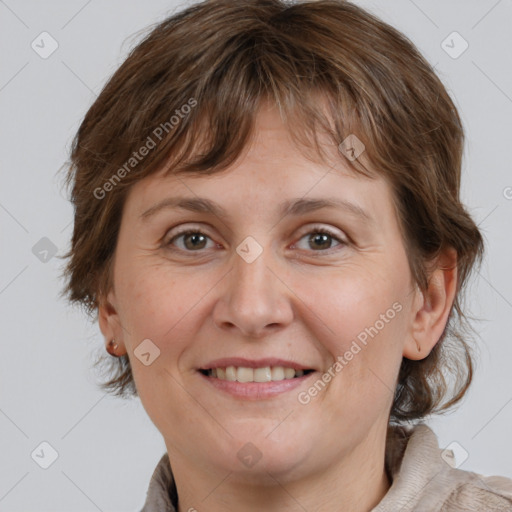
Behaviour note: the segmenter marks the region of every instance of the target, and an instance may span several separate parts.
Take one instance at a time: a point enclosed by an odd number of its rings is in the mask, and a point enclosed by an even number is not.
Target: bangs
[[[339,40],[340,52],[336,61],[326,52],[322,55],[322,41],[301,45],[290,22],[294,11],[292,7],[272,19],[272,24],[241,31],[239,26],[231,38],[226,35],[218,42],[210,33],[214,27],[198,35],[201,51],[197,56],[181,55],[183,62],[173,65],[174,77],[166,68],[170,55],[157,62],[149,58],[156,50],[143,52],[149,40],[143,42],[138,49],[139,66],[131,77],[126,94],[118,94],[117,99],[126,103],[125,110],[137,114],[137,120],[127,121],[128,129],[123,133],[129,144],[116,146],[117,151],[109,160],[115,173],[115,166],[122,167],[149,136],[157,147],[118,184],[123,187],[161,170],[163,174],[214,174],[228,167],[239,157],[253,135],[257,113],[264,104],[275,105],[299,151],[310,158],[333,164],[337,159],[358,172],[369,177],[374,175],[362,162],[371,159],[374,137],[371,129],[376,127],[363,77],[358,79],[359,85],[355,87],[353,63],[342,55],[351,51]],[[355,136],[365,145],[364,159],[348,159],[339,146],[349,135]],[[192,102],[196,104],[184,115],[172,115]],[[167,41],[167,54],[171,53],[173,41]],[[152,45],[162,44],[154,33]],[[148,98],[141,107],[142,97]],[[327,34],[325,44],[332,36]],[[358,73],[362,75],[362,62]],[[132,97],[136,90],[139,97]],[[169,123],[173,117],[177,122]]]
[[[215,96],[207,98],[208,107],[200,110],[195,118],[185,121],[181,132],[162,141],[162,162],[153,162],[151,167],[147,165],[144,175],[161,172],[163,176],[176,175],[187,175],[196,176],[216,174],[226,169],[235,162],[250,145],[256,133],[257,116],[261,109],[274,106],[278,108],[281,119],[298,151],[307,158],[334,167],[341,162],[355,171],[368,177],[376,175],[363,164],[363,158],[355,159],[347,158],[346,152],[340,149],[341,143],[351,135],[362,141],[366,140],[360,129],[358,119],[352,114],[340,115],[341,107],[332,107],[334,102],[321,91],[312,92],[307,96],[302,95],[298,98],[291,95],[290,91],[282,91],[282,96],[271,96],[269,92],[253,96],[240,95],[239,89],[231,96],[232,101],[221,104]],[[369,146],[365,141],[365,150]]]

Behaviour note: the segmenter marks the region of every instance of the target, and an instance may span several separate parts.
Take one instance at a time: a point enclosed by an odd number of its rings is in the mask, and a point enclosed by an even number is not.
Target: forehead
[[[263,209],[274,209],[282,214],[284,204],[298,198],[311,199],[337,199],[352,203],[376,218],[384,213],[377,208],[376,200],[387,203],[388,210],[391,202],[390,189],[381,177],[368,178],[353,170],[340,155],[338,147],[324,137],[319,139],[325,152],[326,159],[322,160],[311,148],[298,147],[297,142],[292,139],[289,129],[283,122],[275,106],[263,104],[257,116],[251,140],[237,160],[227,168],[209,175],[196,173],[188,175],[182,173],[174,174],[168,166],[145,178],[132,187],[127,201],[132,209],[140,216],[156,203],[172,196],[184,198],[207,197],[217,202],[225,210],[233,209],[238,214],[244,213],[248,215],[261,214]]]

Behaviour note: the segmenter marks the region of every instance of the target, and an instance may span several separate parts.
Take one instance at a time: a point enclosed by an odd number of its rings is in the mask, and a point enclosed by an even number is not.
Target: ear
[[[107,347],[110,341],[114,339],[118,346],[116,354],[120,356],[127,353],[124,341],[123,330],[115,304],[115,295],[113,290],[109,292],[107,297],[100,298],[98,310],[98,320],[101,331],[105,338],[105,346]]]
[[[420,360],[428,356],[443,334],[455,297],[457,285],[457,254],[454,248],[448,248],[437,258],[434,269],[429,280],[428,289],[423,292],[418,291],[418,299],[414,305],[415,314],[403,352],[403,357],[414,360]]]

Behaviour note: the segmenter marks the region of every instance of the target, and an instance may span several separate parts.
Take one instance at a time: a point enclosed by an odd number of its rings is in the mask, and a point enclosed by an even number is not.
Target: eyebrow
[[[359,218],[367,224],[374,224],[374,220],[366,211],[356,204],[340,198],[298,198],[286,201],[280,204],[279,213],[282,218],[287,215],[296,216],[302,215],[325,208],[336,208],[344,210]],[[221,218],[229,218],[227,210],[220,205],[206,198],[196,197],[169,197],[157,203],[141,214],[140,219],[145,222],[150,218],[154,216],[161,211],[171,209],[181,209],[193,212],[211,214]]]

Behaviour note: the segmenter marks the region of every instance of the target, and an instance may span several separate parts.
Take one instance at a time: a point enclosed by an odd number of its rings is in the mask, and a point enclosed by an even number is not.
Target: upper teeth
[[[216,368],[208,370],[208,375],[223,380],[243,382],[264,382],[277,381],[294,378],[295,376],[300,377],[304,375],[304,371],[280,366],[270,367],[254,368],[229,366],[225,368]]]

